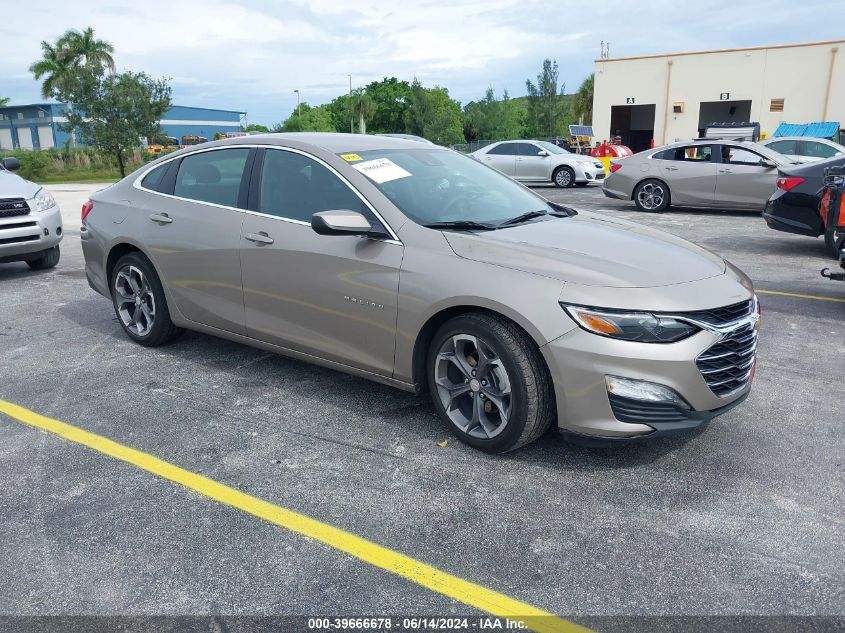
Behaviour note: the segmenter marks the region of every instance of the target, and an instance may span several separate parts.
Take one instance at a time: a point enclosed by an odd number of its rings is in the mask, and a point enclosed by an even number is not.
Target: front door
[[[515,176],[517,180],[532,181],[549,181],[551,178],[551,163],[552,159],[548,151],[545,151],[545,155],[540,155],[542,148],[531,143],[518,143],[518,155],[516,161],[516,165]]]
[[[669,186],[672,203],[695,206],[710,206],[714,203],[717,167],[712,145],[693,145],[671,148],[660,153],[658,174]]]
[[[760,163],[767,158],[748,148],[734,145],[721,145],[721,163],[718,170],[716,198],[719,206],[762,210],[776,188],[777,168],[764,166]]]
[[[245,189],[241,192],[243,174],[251,150],[247,148],[227,148],[187,155],[181,160],[172,190],[167,191],[172,197],[149,193],[144,204],[143,236],[149,255],[170,292],[180,313],[192,321],[235,333],[245,334],[243,297],[239,251],[239,241],[244,212],[239,208],[239,198],[245,202]],[[159,174],[155,170],[142,182],[142,187],[154,187],[147,179]]]
[[[241,243],[241,256],[247,331],[251,337],[308,354],[386,376],[393,374],[399,276],[404,247],[397,241],[371,239],[355,236],[321,236],[310,227],[311,216],[318,211],[346,209],[364,213],[373,223],[378,221],[359,195],[333,170],[321,162],[298,151],[266,148],[254,170],[249,204],[251,212],[246,214]]]

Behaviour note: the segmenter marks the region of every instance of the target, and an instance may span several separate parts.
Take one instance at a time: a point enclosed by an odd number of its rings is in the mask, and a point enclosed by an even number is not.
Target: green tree
[[[171,90],[166,79],[154,79],[143,73],[128,72],[104,75],[96,69],[80,70],[72,86],[60,92],[58,96],[64,100],[75,103],[78,107],[67,112],[67,123],[61,125],[65,131],[76,130],[84,142],[116,157],[122,178],[126,174],[126,163],[127,153],[141,145],[141,138],[154,138],[161,134],[159,122],[171,105]]]
[[[408,111],[407,131],[425,138],[441,145],[450,145],[465,142],[461,115],[460,103],[450,98],[446,88],[436,86],[430,89],[426,88],[415,78],[411,86],[411,99]]]
[[[0,98],[0,107],[7,105],[10,99],[8,98]]]
[[[250,124],[243,128],[242,127],[242,131],[247,132],[256,132],[267,133],[271,130],[266,126],[259,124]]]
[[[31,65],[29,69],[33,74],[36,80],[42,80],[41,93],[44,98],[56,97],[59,91],[66,87],[71,80],[72,65],[64,50],[45,41],[41,41],[42,57]]]
[[[361,134],[366,134],[366,120],[372,117],[376,111],[376,103],[368,93],[363,89],[359,88],[353,92],[349,100],[349,106],[354,117],[358,119],[358,132]]]
[[[330,102],[326,106],[330,113],[334,129],[333,131],[349,133],[354,130],[351,124],[352,116],[349,106],[349,96],[344,94],[337,97]]]
[[[311,107],[307,102],[302,102],[299,107],[299,115],[296,110],[282,123],[275,126],[273,131],[286,132],[334,132],[335,128],[331,112],[326,104],[315,107]]]
[[[564,131],[568,114],[568,108],[564,99],[565,83],[558,91],[558,64],[555,60],[545,59],[540,73],[537,77],[537,84],[532,83],[530,79],[526,81],[526,88],[528,95],[528,115],[529,131],[532,135],[552,137],[560,135]]]
[[[80,32],[72,29],[65,32],[60,40],[73,65],[93,69],[103,69],[114,73],[115,67],[113,56],[114,48],[109,42],[95,38],[93,28],[89,27]]]
[[[506,89],[501,99],[497,99],[492,88],[488,88],[483,99],[476,102],[469,102],[464,109],[464,133],[467,140],[498,140],[518,138],[524,136],[526,114],[525,99],[511,100]]]
[[[372,99],[375,104],[375,110],[367,123],[372,133],[401,133],[406,131],[405,119],[410,102],[411,92],[411,85],[406,81],[400,81],[394,77],[372,82],[366,86],[365,91]]]
[[[588,125],[592,123],[592,116],[594,89],[594,74],[590,74],[582,83],[579,88],[573,99],[572,110],[575,117],[583,120],[583,123]]]
[[[99,75],[106,70],[114,71],[113,48],[110,43],[95,38],[93,29],[89,27],[82,32],[71,29],[67,31],[52,44],[46,41],[41,41],[42,57],[31,65],[29,69],[37,80],[42,80],[42,94],[43,98],[58,97],[58,92],[70,90],[82,69]]]

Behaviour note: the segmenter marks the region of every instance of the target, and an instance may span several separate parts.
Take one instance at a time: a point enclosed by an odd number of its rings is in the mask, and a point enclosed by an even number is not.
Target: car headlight
[[[42,187],[31,201],[31,208],[36,211],[41,212],[47,210],[57,205],[53,197],[47,190]]]
[[[595,163],[588,161],[579,160],[575,161],[578,165],[585,166],[593,166],[594,164]]]
[[[671,343],[687,338],[700,329],[693,324],[668,316],[646,312],[616,311],[561,304],[566,311],[581,328],[598,335],[623,340],[648,343]]]

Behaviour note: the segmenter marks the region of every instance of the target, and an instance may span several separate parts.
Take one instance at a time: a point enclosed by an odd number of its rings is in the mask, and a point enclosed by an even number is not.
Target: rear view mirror
[[[312,215],[311,222],[312,229],[317,233],[321,235],[369,235],[373,230],[372,225],[361,213],[349,210],[332,210],[319,212]]]
[[[773,161],[768,159],[761,159],[760,164],[762,166],[768,168],[776,168],[777,164]]]
[[[2,165],[6,170],[11,172],[19,169],[21,165],[18,159],[14,157],[8,157],[3,159],[2,160]]]

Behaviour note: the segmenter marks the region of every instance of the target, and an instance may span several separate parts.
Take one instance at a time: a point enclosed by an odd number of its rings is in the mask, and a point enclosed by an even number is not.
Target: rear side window
[[[154,191],[160,192],[164,192],[165,176],[168,169],[171,166],[170,163],[166,163],[157,167],[148,173],[143,179],[141,183],[144,188]]]
[[[776,141],[768,144],[767,147],[775,151],[785,155],[798,155],[797,142],[794,140],[784,140],[782,141]]]
[[[712,162],[712,146],[708,145],[690,145],[665,150],[654,157],[664,160],[691,162]]]
[[[487,152],[488,154],[501,155],[517,155],[518,152],[516,143],[503,143],[498,145]]]
[[[237,206],[242,177],[249,152],[248,148],[216,150],[189,155],[181,161],[174,188],[174,195],[193,200],[233,207]]]
[[[313,214],[320,211],[335,210],[350,210],[359,212],[369,217],[369,210],[360,198],[351,190],[349,186],[322,164],[306,156],[292,152],[268,149],[265,153],[261,173],[258,211],[270,215],[310,223]]]

